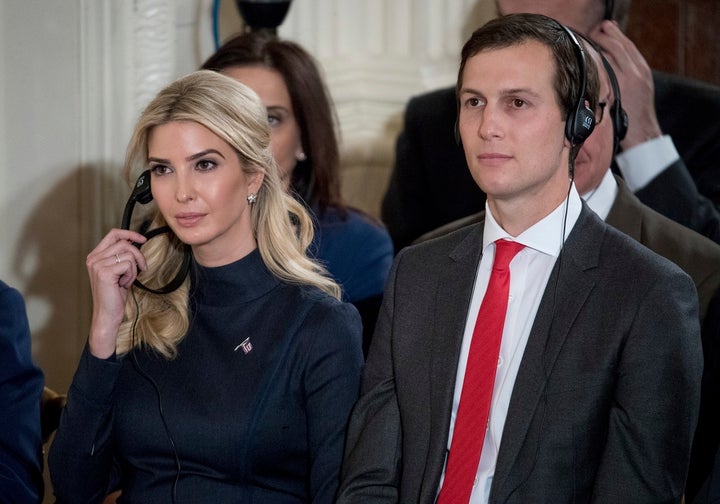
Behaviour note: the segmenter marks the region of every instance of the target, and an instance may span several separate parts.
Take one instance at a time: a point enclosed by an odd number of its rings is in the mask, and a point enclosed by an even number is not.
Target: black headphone
[[[606,0],[605,5],[605,10],[604,19],[607,20],[612,20],[613,18],[614,4],[614,0]]]
[[[123,214],[121,228],[129,230],[133,211],[136,202],[147,204],[153,200],[150,183],[150,171],[146,170],[138,177],[133,190],[126,204]],[[184,244],[183,256],[183,260],[175,277],[165,286],[155,289],[146,286],[136,279],[134,285],[149,292],[157,294],[166,294],[172,292],[181,286],[187,275],[190,268],[191,258],[190,247]],[[160,234],[171,232],[171,229],[167,226],[163,226],[149,231],[143,229],[140,231],[148,240]],[[134,243],[139,249],[141,244]],[[150,224],[145,223],[144,227]]]
[[[587,99],[586,86],[586,58],[584,49],[571,30],[564,25],[556,21],[556,22],[569,37],[574,47],[579,65],[579,69],[581,76],[581,83],[578,101],[574,107],[572,107],[566,120],[565,135],[573,146],[578,145],[585,141],[593,131],[595,124],[595,113],[584,103]],[[457,145],[460,145],[459,122],[459,102],[454,129],[454,134]]]
[[[586,71],[587,65],[586,61],[585,50],[572,31],[564,25],[558,22],[557,23],[568,36],[572,43],[577,57],[581,79],[580,91],[577,103],[571,109],[569,115],[566,121],[565,136],[571,143],[574,146],[582,144],[589,136],[593,131],[595,124],[595,114],[585,103],[587,99],[586,82],[587,76]]]
[[[614,137],[614,143],[613,154],[617,153],[619,148],[619,144],[625,137],[628,131],[629,121],[627,113],[622,107],[621,94],[616,75],[610,63],[604,55],[602,50],[599,45],[587,37],[578,33],[583,39],[587,43],[598,53],[608,76],[612,93],[614,98],[614,102],[609,111],[613,127]]]

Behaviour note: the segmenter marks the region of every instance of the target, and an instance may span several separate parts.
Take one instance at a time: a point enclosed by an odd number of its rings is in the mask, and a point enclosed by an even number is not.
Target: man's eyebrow
[[[510,88],[499,91],[501,96],[509,96],[521,94],[528,95],[535,97],[540,97],[540,94],[533,90],[529,88]],[[482,92],[470,87],[465,87],[460,90],[460,95],[467,94],[477,95],[484,96]]]

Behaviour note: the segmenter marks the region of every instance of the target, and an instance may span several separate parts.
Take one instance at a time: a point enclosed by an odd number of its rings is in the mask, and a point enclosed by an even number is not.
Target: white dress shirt
[[[477,315],[489,281],[495,252],[495,241],[503,238],[518,242],[526,246],[513,259],[510,265],[510,277],[509,299],[487,429],[476,478],[470,501],[471,504],[487,503],[490,491],[505,421],[514,384],[530,332],[550,275],[565,239],[570,233],[581,211],[581,200],[573,184],[568,198],[546,217],[516,237],[511,236],[498,225],[487,204],[483,238],[483,253],[477,272],[466,323],[456,377],[450,430],[447,447],[449,452],[452,441],[454,425],[461,394],[470,345]],[[442,487],[442,479],[438,490]]]
[[[581,196],[586,203],[603,221],[606,220],[611,208],[614,203],[619,189],[612,171],[608,168],[603,178],[598,186],[594,189]]]
[[[618,153],[615,157],[616,162],[624,179],[631,191],[636,192],[643,188],[670,165],[680,158],[676,148],[670,136],[663,135],[642,143],[626,151]]]

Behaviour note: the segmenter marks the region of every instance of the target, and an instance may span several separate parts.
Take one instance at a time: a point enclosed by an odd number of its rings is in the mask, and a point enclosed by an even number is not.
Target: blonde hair
[[[339,300],[341,296],[340,287],[329,277],[325,269],[307,256],[307,249],[313,238],[313,223],[305,208],[284,190],[270,146],[270,132],[266,109],[253,90],[230,78],[210,70],[201,70],[180,78],[163,89],[141,114],[128,146],[123,174],[130,185],[147,168],[148,138],[153,127],[176,121],[193,121],[207,128],[234,148],[246,174],[263,174],[263,179],[251,211],[252,230],[263,262],[274,275],[285,282],[316,287]],[[129,296],[125,309],[125,318],[120,327],[117,348],[118,353],[124,353],[136,346],[147,345],[168,358],[175,357],[177,345],[189,328],[188,297],[190,279],[186,278],[181,287],[170,294],[156,294],[135,288],[134,299]],[[153,289],[166,284],[175,276],[183,257],[185,245],[170,231],[148,241],[141,249],[148,260],[148,271],[139,275],[139,280]],[[150,216],[152,229],[167,224],[156,208]]]

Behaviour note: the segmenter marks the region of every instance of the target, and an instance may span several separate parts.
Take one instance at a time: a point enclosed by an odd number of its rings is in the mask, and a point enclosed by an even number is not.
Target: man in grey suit
[[[384,502],[431,503],[443,495],[447,460],[453,458],[453,434],[472,340],[485,337],[481,331],[472,336],[477,310],[485,294],[498,240],[505,239],[525,245],[510,264],[509,298],[487,425],[477,426],[478,436],[486,431],[469,502],[679,502],[682,497],[699,400],[702,367],[696,290],[691,279],[679,268],[603,222],[582,202],[568,174],[584,138],[577,132],[599,112],[597,69],[565,29],[547,17],[521,14],[495,19],[476,31],[464,47],[458,79],[459,113],[458,129],[473,179],[488,196],[486,220],[445,236],[405,249],[396,257],[363,377],[362,393],[350,420],[338,502]]]
[[[629,189],[622,179],[613,175],[610,166],[614,150],[619,142],[616,111],[622,110],[622,101],[612,68],[590,41],[584,40],[586,47],[599,70],[600,90],[600,115],[592,133],[584,143],[576,158],[574,182],[579,192],[590,208],[608,223],[657,253],[671,260],[692,277],[698,291],[699,313],[704,354],[704,368],[700,414],[694,440],[685,494],[686,502],[692,502],[700,486],[710,476],[716,450],[720,444],[720,432],[717,428],[720,423],[720,368],[717,363],[720,355],[720,245],[656,212],[642,203]],[[445,225],[420,237],[415,243],[421,243],[484,220],[485,215],[483,211]]]

